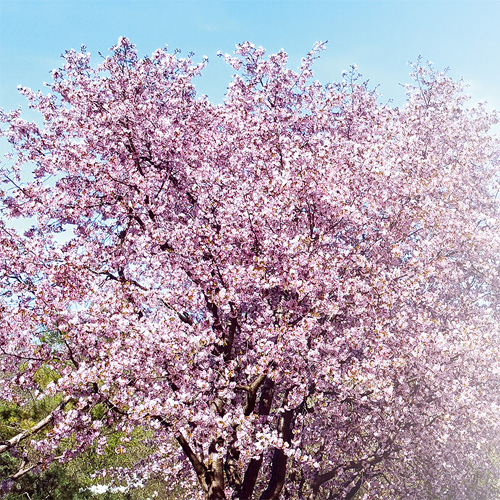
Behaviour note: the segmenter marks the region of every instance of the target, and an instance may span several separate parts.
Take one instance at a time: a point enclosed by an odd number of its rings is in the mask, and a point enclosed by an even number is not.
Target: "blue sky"
[[[290,54],[290,66],[294,68],[316,40],[329,40],[328,47],[315,67],[315,77],[323,83],[340,80],[342,71],[354,63],[373,86],[378,84],[384,100],[392,99],[397,105],[403,101],[404,91],[399,84],[409,82],[407,61],[415,61],[419,55],[434,62],[438,70],[450,66],[452,76],[463,79],[471,84],[469,91],[475,100],[487,100],[492,107],[500,108],[500,1],[464,0],[252,0],[179,0],[0,0],[0,107],[11,109],[26,104],[15,88],[20,84],[40,90],[44,81],[50,81],[50,70],[61,65],[60,54],[70,48],[79,48],[84,43],[98,62],[97,51],[105,52],[122,36],[127,36],[136,44],[140,54],[145,55],[162,46],[181,49],[184,55],[193,50],[195,61],[207,55],[210,61],[203,77],[197,81],[197,88],[215,102],[221,102],[232,71],[224,62],[216,57],[217,51],[232,52],[236,43],[248,40],[273,52],[283,48]]]

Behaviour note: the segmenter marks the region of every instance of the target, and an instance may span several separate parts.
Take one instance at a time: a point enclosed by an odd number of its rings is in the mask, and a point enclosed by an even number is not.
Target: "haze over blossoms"
[[[118,455],[138,428],[148,433],[151,451],[130,468],[105,471],[119,480],[163,478],[165,488],[191,499],[404,499],[494,499],[498,494],[499,411],[498,204],[498,143],[488,132],[498,118],[481,107],[469,108],[460,84],[429,66],[416,64],[404,106],[380,105],[376,94],[352,70],[338,83],[323,85],[313,80],[313,63],[325,46],[319,42],[294,72],[288,67],[284,50],[272,55],[246,41],[224,59],[235,72],[221,106],[197,95],[191,80],[203,72],[205,64],[161,49],[141,59],[129,39],[122,37],[97,67],[86,50],[66,52],[63,68],[53,71],[48,93],[20,89],[40,116],[40,125],[24,120],[19,110],[1,113],[2,133],[14,150],[12,161],[2,169],[2,211],[10,219],[32,218],[36,223],[24,234],[0,222],[0,305],[1,399],[24,405],[34,396],[58,401],[44,419],[0,445],[0,453],[25,453],[27,462],[3,484],[6,489],[32,467],[68,461],[91,448],[98,454],[107,451],[109,429],[122,432]],[[56,375],[45,388],[40,382],[41,369]]]

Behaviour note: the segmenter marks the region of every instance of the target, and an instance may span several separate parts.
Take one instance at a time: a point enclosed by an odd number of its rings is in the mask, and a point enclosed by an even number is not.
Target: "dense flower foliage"
[[[146,430],[154,451],[131,470],[113,470],[118,477],[164,477],[167,484],[183,490],[185,498],[232,499],[353,499],[491,499],[498,493],[499,379],[499,219],[497,189],[498,146],[488,132],[495,119],[481,108],[469,109],[460,84],[426,66],[416,65],[404,107],[384,106],[353,71],[341,83],[324,86],[312,81],[311,65],[323,46],[318,44],[295,73],[288,68],[285,51],[267,57],[264,50],[244,42],[227,61],[236,71],[222,106],[197,96],[192,81],[204,67],[161,49],[141,60],[130,42],[123,37],[96,69],[85,50],[66,52],[64,67],[54,72],[49,94],[20,89],[43,118],[41,126],[21,119],[20,110],[1,114],[2,131],[15,153],[2,171],[4,216],[35,219],[35,225],[22,235],[3,221],[0,230],[0,391],[0,398],[19,403],[37,388],[37,372],[43,367],[58,375],[38,397],[59,395],[60,403],[39,426],[0,445],[6,454],[31,440],[43,467],[67,445],[57,460],[68,460],[93,445],[98,454],[107,448],[105,427],[123,432],[123,445],[136,427]]]

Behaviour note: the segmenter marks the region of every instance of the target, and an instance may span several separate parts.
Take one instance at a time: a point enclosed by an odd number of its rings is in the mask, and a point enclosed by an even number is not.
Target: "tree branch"
[[[26,465],[30,462],[24,462],[20,469],[14,474],[8,477],[8,479],[15,480],[19,479],[20,478],[35,468],[40,465],[40,462],[36,462],[30,465]]]
[[[206,475],[207,469],[205,465],[200,460],[194,452],[189,444],[182,434],[179,434],[176,438],[182,449],[187,457],[190,461],[197,475],[199,481],[205,493],[208,493],[209,487],[206,480]]]
[[[334,478],[340,469],[347,470],[361,470],[368,465],[368,466],[372,467],[379,463],[389,455],[389,451],[387,449],[383,454],[379,455],[376,454],[372,456],[365,459],[351,461],[343,465],[339,465],[335,467],[329,471],[319,475],[316,478],[313,485],[313,491],[316,495],[318,492],[320,487],[326,482]]]
[[[66,406],[69,402],[73,400],[73,397],[67,395],[47,416],[32,427],[18,434],[9,440],[1,444],[0,445],[0,454],[15,446],[25,439],[39,431],[51,423],[53,419],[55,413]]]
[[[262,374],[255,379],[253,383],[247,386],[240,387],[248,392],[247,397],[247,402],[244,409],[244,415],[248,416],[254,411],[256,400],[257,391],[266,380],[268,375]]]

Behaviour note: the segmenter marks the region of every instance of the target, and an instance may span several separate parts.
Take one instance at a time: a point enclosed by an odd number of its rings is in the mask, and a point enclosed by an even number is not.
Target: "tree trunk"
[[[206,482],[208,489],[207,496],[207,500],[226,500],[224,489],[224,478],[223,459],[216,459],[213,464],[210,471],[206,475]]]
[[[271,477],[268,486],[261,496],[259,500],[277,500],[279,497],[285,483],[288,458],[282,449],[276,448],[273,455],[272,464]],[[280,434],[284,442],[290,442],[291,436],[291,427],[294,411],[292,410],[287,410],[281,415],[278,427]]]

